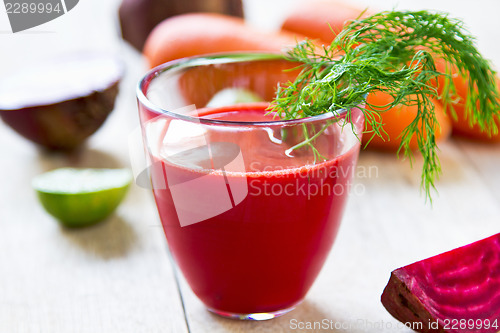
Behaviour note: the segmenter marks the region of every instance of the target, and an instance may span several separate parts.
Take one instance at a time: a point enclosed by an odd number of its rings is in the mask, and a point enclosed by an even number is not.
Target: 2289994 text
[[[33,13],[31,14],[38,13],[46,13],[48,14],[54,12],[59,13],[64,10],[61,7],[60,2],[54,5],[51,3],[38,3],[34,2],[28,3],[29,2],[21,3],[13,3],[5,2],[6,14],[22,14]]]

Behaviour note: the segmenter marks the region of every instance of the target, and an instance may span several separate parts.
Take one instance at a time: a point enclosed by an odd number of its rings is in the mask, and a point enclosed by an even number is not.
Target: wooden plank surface
[[[318,322],[330,324],[331,331],[366,332],[411,332],[399,326],[380,304],[379,298],[392,269],[499,232],[500,200],[500,146],[480,144],[463,140],[452,140],[441,146],[441,160],[444,174],[438,183],[439,195],[434,198],[433,206],[426,204],[419,192],[419,160],[412,170],[407,161],[397,161],[393,155],[364,151],[360,157],[356,181],[337,240],[321,274],[303,303],[292,312],[278,319],[261,323],[231,321],[208,313],[193,294],[180,274],[180,290],[177,284],[151,194],[135,186],[115,215],[104,223],[88,229],[72,230],[61,228],[39,205],[30,185],[32,177],[41,172],[60,166],[119,167],[128,165],[127,137],[137,125],[135,84],[146,68],[142,60],[118,40],[113,22],[83,32],[74,27],[77,38],[68,33],[52,33],[65,25],[89,23],[73,13],[73,22],[67,17],[46,26],[47,33],[14,35],[1,32],[0,74],[50,52],[44,43],[63,43],[62,50],[85,48],[86,44],[110,51],[120,51],[128,68],[115,110],[103,128],[90,139],[84,151],[69,158],[41,152],[0,123],[0,171],[3,176],[0,194],[0,332],[196,332],[281,332],[300,331],[294,325]],[[465,1],[400,0],[399,8],[433,8],[447,11],[464,18],[477,38],[481,49],[495,64],[500,64],[500,23],[496,17],[500,4],[495,0]],[[291,4],[300,0],[250,0],[244,4],[251,23],[271,29],[277,26]],[[101,2],[88,0],[74,8],[97,22],[105,22],[116,9],[117,1],[110,1],[103,13],[93,11]],[[380,9],[394,8],[395,0],[377,1]],[[5,27],[5,16],[0,15],[0,31]],[[360,5],[371,5],[370,0],[355,0]],[[345,328],[335,331],[335,325]]]

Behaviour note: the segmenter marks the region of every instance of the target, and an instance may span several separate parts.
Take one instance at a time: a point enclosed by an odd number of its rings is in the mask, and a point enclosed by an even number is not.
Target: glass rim
[[[167,110],[157,105],[149,100],[144,91],[145,87],[149,85],[154,79],[167,72],[173,70],[192,67],[216,64],[233,63],[257,61],[286,60],[285,55],[281,53],[243,52],[230,52],[207,55],[188,57],[167,62],[151,69],[141,78],[136,86],[136,95],[138,102],[159,115],[157,116],[166,115],[173,118],[196,123],[219,125],[248,126],[264,126],[262,127],[285,125],[292,125],[332,119],[343,119],[347,114],[350,109],[340,109],[335,112],[329,112],[314,116],[304,118],[284,120],[260,121],[253,121],[249,122],[228,120],[212,119],[186,115]]]

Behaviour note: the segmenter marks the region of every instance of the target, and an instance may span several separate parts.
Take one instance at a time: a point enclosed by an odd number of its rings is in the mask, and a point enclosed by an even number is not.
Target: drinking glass
[[[149,159],[149,172],[152,189],[169,248],[179,268],[193,291],[211,312],[231,318],[257,320],[270,319],[288,312],[303,300],[322,267],[335,239],[350,187],[358,155],[363,124],[363,115],[359,108],[294,120],[282,120],[268,108],[278,86],[294,79],[298,73],[297,65],[276,54],[244,53],[188,58],[162,65],[152,70],[140,81],[137,93],[144,145]]]

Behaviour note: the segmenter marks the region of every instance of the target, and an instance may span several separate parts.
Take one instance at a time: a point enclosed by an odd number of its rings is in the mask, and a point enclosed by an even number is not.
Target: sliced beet
[[[30,140],[47,148],[57,150],[70,150],[79,146],[104,123],[109,113],[113,110],[116,97],[118,93],[118,86],[123,74],[123,65],[114,57],[109,55],[81,54],[57,59],[52,59],[35,67],[25,68],[1,79],[0,86],[0,117],[11,127],[20,134]]]
[[[241,17],[243,17],[242,0],[123,0],[119,9],[119,16],[122,33],[123,38],[138,50],[142,51],[145,42],[149,34],[157,24],[169,17],[176,15],[193,12],[213,12]]]
[[[466,332],[487,333],[500,331],[500,233],[472,244],[411,264],[393,271],[381,299],[384,306],[395,318],[404,323],[422,323],[413,326],[419,332]]]

